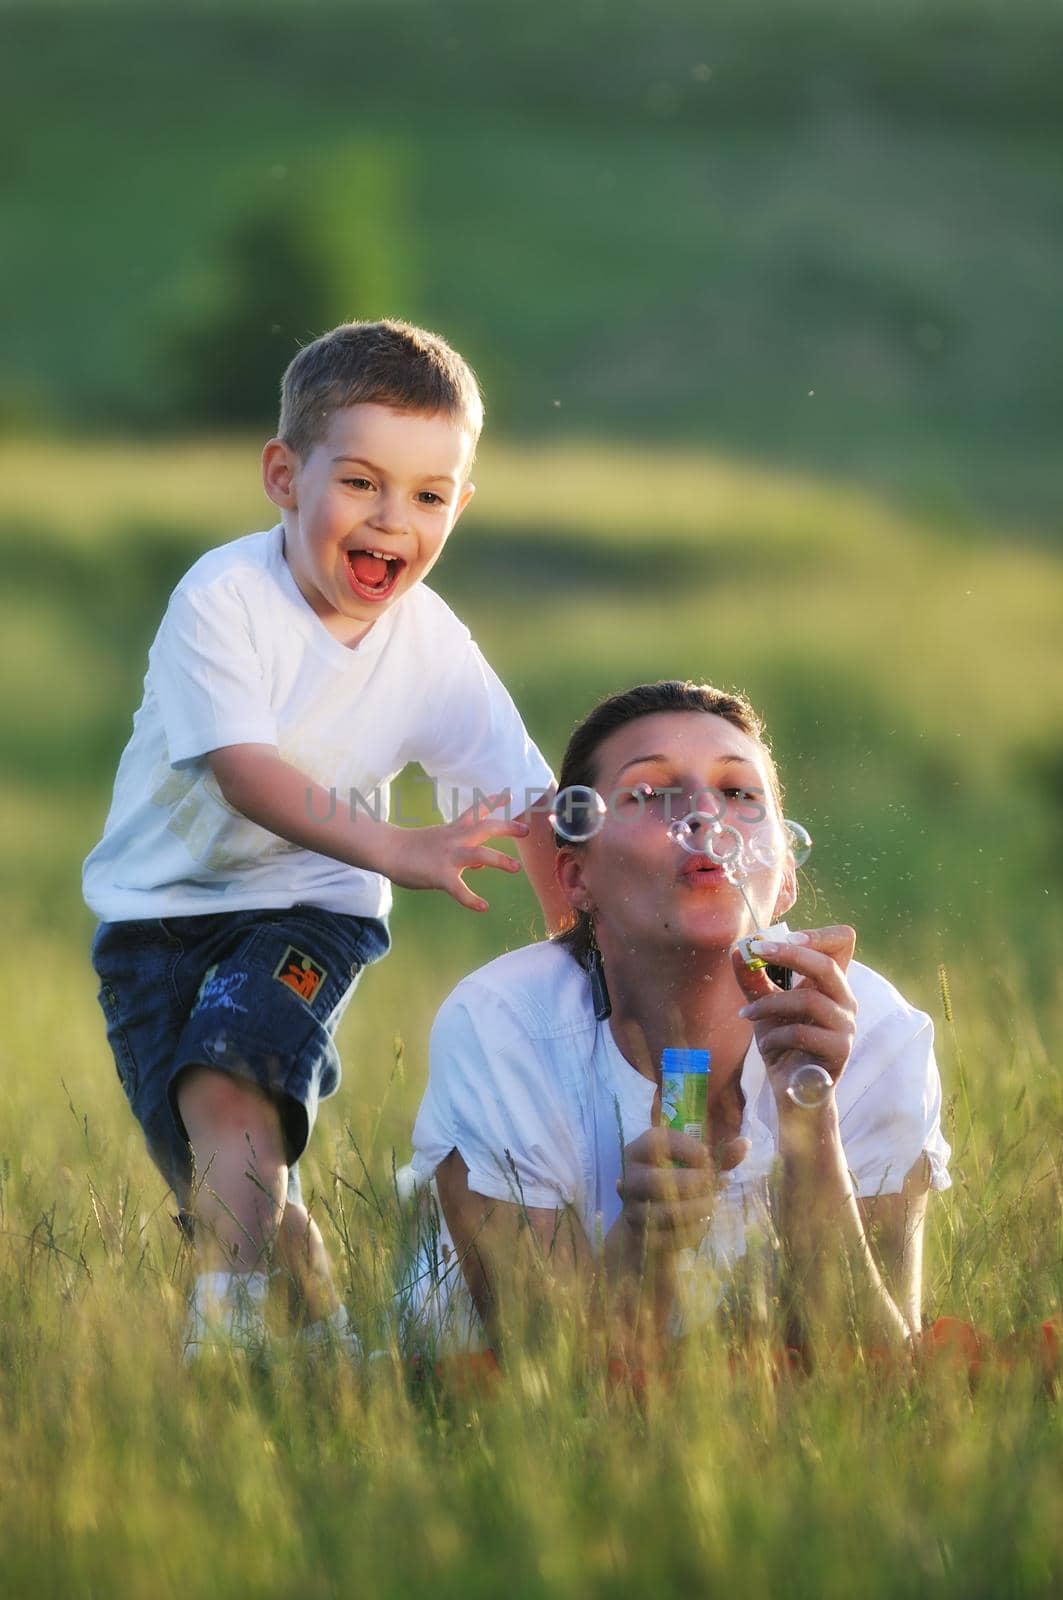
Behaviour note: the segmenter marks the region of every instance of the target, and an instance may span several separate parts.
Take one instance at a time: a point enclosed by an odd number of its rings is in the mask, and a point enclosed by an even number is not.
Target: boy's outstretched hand
[[[383,874],[400,886],[418,889],[441,889],[470,910],[487,911],[487,902],[467,887],[461,875],[467,870],[489,866],[508,872],[520,872],[521,862],[484,844],[487,839],[510,837],[523,841],[531,831],[525,822],[489,815],[508,800],[508,792],[481,798],[453,823],[410,829],[337,807],[335,790],[328,791],[281,757],[275,746],[248,744],[220,748],[207,754],[207,762],[225,801],[249,820],[292,843],[349,864]]]
[[[453,822],[412,829],[393,829],[389,837],[382,869],[395,885],[413,889],[441,889],[467,909],[482,912],[488,910],[488,902],[468,887],[461,875],[466,871],[489,867],[513,873],[522,871],[520,862],[502,851],[488,847],[486,840],[504,837],[525,839],[531,830],[525,822],[489,815],[510,798],[506,792],[477,801]]]

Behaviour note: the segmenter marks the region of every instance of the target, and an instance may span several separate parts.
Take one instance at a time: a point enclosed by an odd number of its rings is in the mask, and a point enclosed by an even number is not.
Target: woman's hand
[[[757,950],[773,965],[791,969],[800,981],[789,992],[777,988],[763,970],[751,971],[736,949],[732,957],[736,978],[749,1002],[739,1014],[753,1022],[757,1043],[779,1106],[787,1109],[786,1089],[795,1066],[812,1061],[822,1066],[836,1084],[847,1064],[855,1035],[857,1003],[844,975],[855,949],[856,935],[851,927],[839,926],[806,931],[792,937],[794,941],[777,944],[758,940]]]
[[[675,1251],[685,1247],[697,1247],[712,1216],[717,1185],[717,1165],[706,1146],[698,1139],[669,1128],[652,1127],[624,1148],[623,1174],[616,1186],[624,1205],[619,1222],[637,1254]],[[721,1148],[719,1170],[730,1170],[744,1158],[750,1146],[747,1139],[734,1139]]]

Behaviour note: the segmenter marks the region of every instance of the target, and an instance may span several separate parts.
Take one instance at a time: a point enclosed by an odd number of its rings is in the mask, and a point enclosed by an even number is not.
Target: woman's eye
[[[763,822],[768,815],[762,791],[751,788],[733,787],[721,791],[728,806],[734,805],[737,809],[732,813],[736,821],[749,824]]]
[[[662,791],[644,782],[635,785],[630,791],[631,798],[641,802],[650,802],[661,798]]]

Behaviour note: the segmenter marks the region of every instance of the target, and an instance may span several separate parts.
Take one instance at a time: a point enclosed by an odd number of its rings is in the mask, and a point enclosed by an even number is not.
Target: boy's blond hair
[[[374,403],[424,415],[448,414],[463,427],[471,439],[470,466],[483,423],[483,405],[475,375],[464,359],[436,334],[401,321],[389,320],[343,323],[304,347],[289,364],[282,381],[279,435],[303,460],[326,433],[333,412],[355,404]]]

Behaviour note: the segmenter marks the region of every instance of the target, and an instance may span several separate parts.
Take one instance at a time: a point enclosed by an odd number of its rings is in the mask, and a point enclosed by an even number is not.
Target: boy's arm
[[[529,826],[527,836],[518,840],[518,852],[525,871],[542,909],[548,936],[556,935],[570,918],[571,909],[558,884],[555,873],[557,846],[543,801],[539,801],[518,819]]]
[[[485,840],[509,835],[523,842],[530,830],[524,821],[479,820],[479,814],[502,802],[501,795],[471,808],[453,823],[410,830],[344,809],[334,792],[326,790],[280,756],[275,746],[260,744],[228,745],[207,753],[206,759],[227,803],[257,825],[297,845],[351,865],[382,874],[404,888],[441,888],[468,909],[486,911],[489,904],[467,887],[461,875],[466,868],[493,867],[509,872],[520,871],[520,864],[509,855],[486,846]]]

